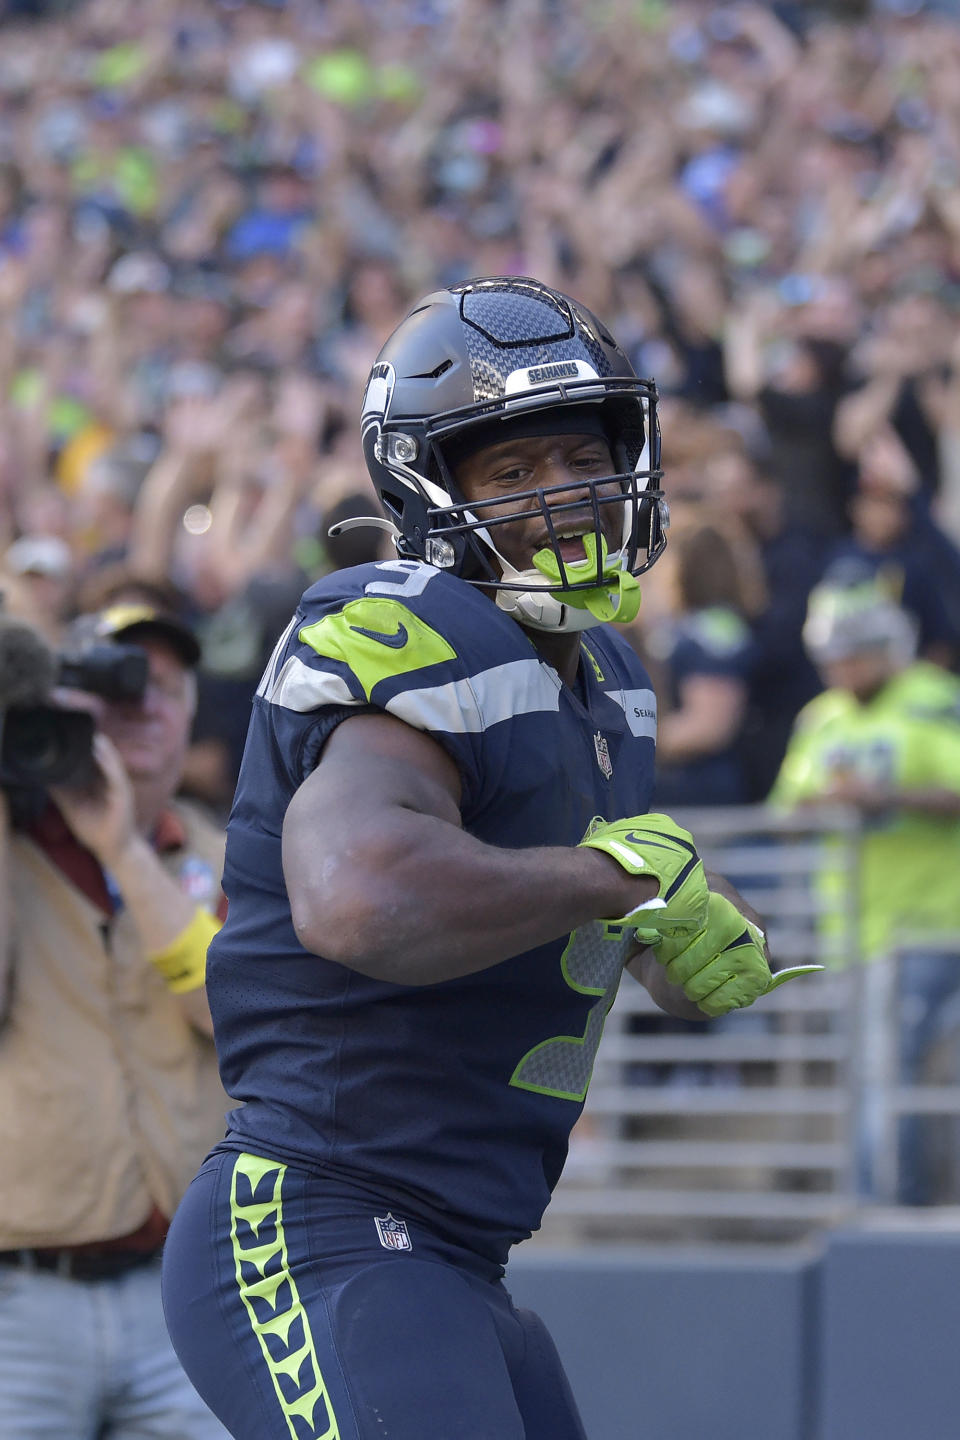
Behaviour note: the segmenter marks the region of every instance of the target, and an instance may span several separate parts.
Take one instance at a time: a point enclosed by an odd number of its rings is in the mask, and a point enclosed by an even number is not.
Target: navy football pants
[[[177,1352],[197,1391],[237,1440],[579,1440],[587,1440],[555,1348],[540,1319],[531,1312],[515,1309],[493,1266],[398,1214],[384,1228],[388,1240],[411,1248],[387,1248],[375,1221],[388,1219],[385,1205],[274,1160],[222,1151],[210,1157],[188,1191],[173,1221],[164,1256],[163,1291],[167,1323]]]

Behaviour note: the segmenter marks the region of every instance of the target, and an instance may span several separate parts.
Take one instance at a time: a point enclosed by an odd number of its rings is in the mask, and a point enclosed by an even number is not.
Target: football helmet
[[[385,343],[371,371],[362,406],[362,440],[365,459],[401,556],[418,559],[493,590],[498,604],[523,624],[550,631],[581,630],[607,619],[633,619],[640,601],[635,577],[651,566],[664,548],[667,517],[662,493],[656,385],[636,376],[626,356],[601,322],[574,300],[529,277],[476,278],[429,295],[414,308]],[[519,435],[581,432],[604,435],[615,461],[613,475],[514,494],[507,514],[501,499],[466,502],[453,479],[456,459],[465,452]],[[543,518],[548,541],[534,558],[535,568],[519,572],[498,549],[498,528],[529,516]],[[583,536],[585,560],[564,563],[557,536],[566,514],[584,515],[586,490],[594,528]],[[619,529],[601,524],[613,504],[623,513]],[[620,535],[616,550],[609,549],[604,530]]]

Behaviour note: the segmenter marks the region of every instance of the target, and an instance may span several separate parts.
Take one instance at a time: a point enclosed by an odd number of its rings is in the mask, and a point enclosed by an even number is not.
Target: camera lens
[[[61,783],[83,776],[90,768],[94,730],[93,718],[85,712],[48,707],[9,710],[5,718],[0,756],[0,776],[9,783],[40,786]]]

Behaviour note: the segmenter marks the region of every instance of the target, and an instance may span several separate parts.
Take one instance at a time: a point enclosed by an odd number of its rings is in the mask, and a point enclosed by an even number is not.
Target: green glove
[[[820,965],[797,966],[773,975],[767,962],[763,932],[743,915],[727,898],[716,892],[709,892],[706,927],[691,939],[663,937],[653,943],[653,953],[665,969],[668,981],[679,987],[708,1016],[715,1017],[752,1004],[754,1000],[797,976],[822,970]]]
[[[650,876],[660,882],[659,896],[637,907],[613,923],[633,924],[638,928],[646,925],[659,936],[666,935],[688,939],[703,929],[707,921],[708,887],[702,864],[690,833],[679,826],[667,815],[654,813],[608,822],[596,817],[580,844],[600,850],[612,857],[630,874]]]

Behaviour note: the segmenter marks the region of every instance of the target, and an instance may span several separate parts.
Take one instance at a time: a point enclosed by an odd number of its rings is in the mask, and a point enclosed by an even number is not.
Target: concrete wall
[[[959,1440],[960,1424],[960,1228],[924,1231],[916,1216],[907,1229],[869,1227],[827,1234],[817,1247],[794,1249],[734,1247],[563,1251],[521,1246],[511,1261],[506,1281],[517,1304],[537,1310],[552,1332],[570,1377],[590,1440]]]
[[[929,1230],[840,1232],[831,1237],[822,1260],[818,1344],[822,1424],[817,1440],[956,1440],[960,1433],[960,1234],[938,1232],[934,1212],[926,1212]]]
[[[510,1264],[507,1282],[516,1303],[535,1309],[545,1320],[560,1350],[591,1440],[768,1440],[808,1440],[813,1355],[807,1323],[817,1268],[816,1254],[745,1253],[729,1249],[550,1253],[520,1248]]]

